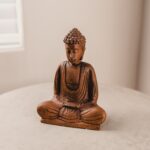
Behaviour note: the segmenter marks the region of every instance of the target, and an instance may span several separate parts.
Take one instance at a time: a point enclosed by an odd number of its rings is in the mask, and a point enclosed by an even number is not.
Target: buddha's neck
[[[82,62],[80,60],[80,63],[76,64],[72,64],[72,63],[68,61],[67,65],[68,63],[68,67],[71,67],[76,68],[80,66]]]

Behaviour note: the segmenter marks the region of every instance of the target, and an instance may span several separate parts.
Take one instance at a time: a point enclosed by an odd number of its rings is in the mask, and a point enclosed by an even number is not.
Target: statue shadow
[[[117,131],[124,130],[126,125],[125,120],[122,116],[122,118],[118,118],[117,116],[111,115],[113,116],[108,116],[104,123],[101,125],[101,131],[114,131],[112,130]]]

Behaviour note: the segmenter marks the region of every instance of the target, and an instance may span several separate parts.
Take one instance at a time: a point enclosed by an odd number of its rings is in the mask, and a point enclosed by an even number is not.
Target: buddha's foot
[[[100,129],[100,125],[91,124],[85,123],[81,121],[77,121],[73,123],[69,122],[67,122],[63,120],[60,118],[56,119],[42,119],[41,122],[43,123],[55,125],[63,126],[77,128],[87,129],[94,130],[99,130]]]

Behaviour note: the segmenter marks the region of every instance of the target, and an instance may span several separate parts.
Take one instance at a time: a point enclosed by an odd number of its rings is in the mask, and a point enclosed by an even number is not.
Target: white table
[[[47,100],[51,98],[53,94],[53,86],[48,83],[43,83],[45,84],[40,84],[22,88],[1,95],[0,98],[0,150],[150,150],[150,97],[147,96],[139,92],[130,89],[118,87],[100,86],[100,97],[98,103],[107,111],[108,117],[106,121],[103,125],[100,131],[96,131],[83,129],[79,129],[50,125],[40,123],[40,117],[37,115],[36,110],[37,105],[42,101]]]

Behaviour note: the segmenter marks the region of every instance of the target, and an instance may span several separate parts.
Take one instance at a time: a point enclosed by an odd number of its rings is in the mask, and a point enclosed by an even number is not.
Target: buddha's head
[[[84,53],[85,49],[86,38],[85,40],[85,38],[77,28],[73,28],[66,36],[64,39],[65,46],[67,58],[70,63],[74,65],[80,64],[80,63],[83,58]]]

